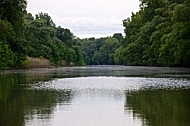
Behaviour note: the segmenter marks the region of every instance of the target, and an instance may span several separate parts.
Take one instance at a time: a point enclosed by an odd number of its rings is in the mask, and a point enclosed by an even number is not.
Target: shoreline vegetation
[[[66,62],[65,61],[61,61],[59,64],[59,65],[54,64],[54,63],[47,59],[41,58],[43,57],[38,58],[32,57],[27,57],[27,61],[26,59],[27,64],[26,68],[49,68],[60,67],[64,67],[68,66],[66,67],[71,66],[79,66],[79,65],[77,65],[71,62],[72,63],[66,64]],[[80,66],[84,66],[85,65],[81,65]]]
[[[77,65],[73,63],[72,62],[68,64],[64,61],[60,61],[62,62],[58,65],[55,64],[49,60],[41,57],[39,58],[33,57],[29,57],[27,56],[25,61],[23,61],[22,66],[23,67],[13,67],[2,69],[0,69],[0,74],[4,72],[2,71],[11,70],[18,70],[27,69],[40,68],[38,69],[43,68],[52,68],[67,67],[81,66],[85,66],[85,64],[81,65]]]
[[[54,67],[53,62],[52,64],[49,60],[42,58],[37,58],[27,57],[27,61],[25,62],[28,62],[28,66],[25,67],[30,68],[49,68]]]
[[[135,13],[132,13],[131,17],[123,20],[123,24],[125,36],[120,33],[115,33],[111,36],[100,38],[89,38],[81,39],[75,36],[69,29],[56,26],[51,17],[46,13],[41,12],[33,16],[31,13],[27,12],[27,0],[8,0],[0,2],[0,70],[6,69],[33,68],[68,66],[99,65],[106,65],[147,66],[170,67],[190,67],[190,4],[190,0],[172,0],[168,1],[150,0],[140,0],[139,11]]]

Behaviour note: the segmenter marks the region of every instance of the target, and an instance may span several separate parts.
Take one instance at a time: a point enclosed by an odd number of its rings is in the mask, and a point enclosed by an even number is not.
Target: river
[[[4,71],[0,75],[0,125],[3,126],[79,126],[190,126],[190,68],[158,67],[126,66],[85,66],[83,67],[73,67],[53,68],[49,69],[45,68],[39,69],[17,70],[10,70]]]

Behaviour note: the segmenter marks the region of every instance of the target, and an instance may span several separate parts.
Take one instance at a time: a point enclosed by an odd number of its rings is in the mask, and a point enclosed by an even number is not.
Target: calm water
[[[116,66],[89,66],[85,67],[71,67],[47,69],[34,69],[26,70],[4,71],[0,76],[0,126],[80,126],[190,126],[190,69],[186,68],[148,67]]]

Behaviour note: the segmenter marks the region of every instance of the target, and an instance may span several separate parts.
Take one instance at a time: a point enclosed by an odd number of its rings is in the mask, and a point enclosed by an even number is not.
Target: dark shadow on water
[[[126,100],[125,104],[126,112],[128,111],[132,111],[133,113],[133,117],[139,117],[146,121],[145,125],[152,126],[189,126],[190,124],[190,119],[189,121],[190,113],[190,89],[171,89],[173,90],[165,89],[155,89],[157,90],[151,89],[148,89],[144,90],[127,92],[126,95]]]
[[[8,74],[4,75],[1,75],[0,78],[0,125],[3,126],[24,126],[26,120],[31,119],[37,114],[42,116],[37,116],[40,118],[51,118],[51,115],[54,111],[54,107],[55,107],[57,103],[62,103],[69,104],[72,98],[72,91],[70,90],[64,90],[60,91],[52,90],[31,90],[27,88],[29,88],[31,84],[36,83],[40,81],[48,81],[52,78],[49,76],[41,76],[37,74],[33,75],[25,74],[6,75]]]

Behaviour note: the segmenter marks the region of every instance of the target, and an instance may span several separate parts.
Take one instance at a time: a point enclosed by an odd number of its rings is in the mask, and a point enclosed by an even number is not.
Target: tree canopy
[[[34,16],[26,11],[27,4],[27,0],[1,0],[0,3],[0,69],[3,69],[27,66],[27,57],[44,58],[49,60],[55,65],[63,66],[68,65],[83,65],[87,64],[94,65],[113,65],[117,64],[126,65],[169,66],[177,66],[190,67],[190,0],[140,0],[140,10],[134,14],[133,12],[131,17],[123,20],[123,22],[125,37],[120,33],[115,33],[112,37],[80,39],[74,36],[74,34],[67,28],[57,27],[48,13],[39,13]]]
[[[133,13],[131,17],[123,21],[123,25],[125,28],[125,32],[126,36],[125,41],[126,44],[121,45],[117,50],[115,55],[118,62],[127,65],[144,65],[167,66],[184,66],[189,67],[190,65],[190,18],[189,14],[190,10],[190,2],[187,0],[141,0],[140,9],[136,14]]]
[[[49,60],[55,65],[83,65],[85,64],[82,51],[77,44],[78,40],[69,29],[65,28],[61,28],[59,25],[57,28],[51,17],[46,13],[39,13],[34,16],[26,11],[27,2],[24,0],[9,0],[5,1],[1,1],[0,4],[0,69],[6,69],[12,67],[25,67],[26,63],[26,56],[33,57],[44,58]]]
[[[24,46],[25,42],[23,38],[24,28],[24,21],[23,17],[25,12],[26,12],[26,5],[27,5],[25,0],[2,0],[4,1],[0,1],[0,68],[4,68],[12,66],[16,67],[17,66],[21,65],[25,55]]]
[[[116,63],[114,57],[116,49],[121,45],[123,41],[123,37],[121,33],[116,33],[111,37],[100,38],[96,39],[94,38],[85,39],[81,40],[81,44],[80,45],[82,50],[86,55],[87,60],[86,63],[92,65],[115,65]]]

